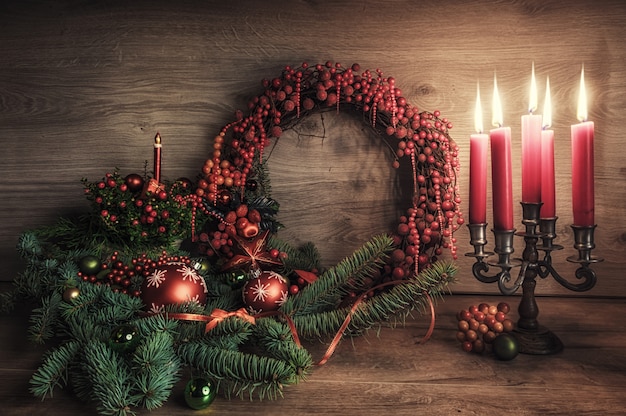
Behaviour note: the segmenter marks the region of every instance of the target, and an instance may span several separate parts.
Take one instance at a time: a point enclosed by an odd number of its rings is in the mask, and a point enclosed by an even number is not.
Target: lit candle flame
[[[531,114],[535,111],[536,111],[538,105],[537,88],[536,83],[535,72],[534,61],[532,64],[531,81],[529,101],[529,106],[528,110]]]
[[[155,144],[161,144],[161,140],[160,133],[157,132],[157,133],[154,140],[155,140]]]
[[[502,106],[499,95],[498,90],[496,76],[494,72],[494,85],[492,107],[492,125],[500,128],[503,124],[503,117]]]
[[[544,101],[544,107],[543,112],[544,110],[542,121],[543,119],[543,128],[546,129],[550,128],[552,124],[552,106],[550,90],[550,86],[549,77],[547,77],[546,84],[546,91]]]
[[[587,100],[585,88],[584,75],[584,64],[581,71],[580,86],[577,113],[577,119],[581,122],[586,121],[588,116],[587,104]]]
[[[482,108],[480,98],[480,91],[478,83],[477,84],[477,92],[475,108],[475,129],[477,133],[481,134],[483,131]]]

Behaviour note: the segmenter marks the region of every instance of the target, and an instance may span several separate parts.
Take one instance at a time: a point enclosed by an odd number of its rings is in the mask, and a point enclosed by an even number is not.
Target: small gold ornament
[[[80,295],[80,290],[76,287],[70,287],[65,290],[62,297],[64,301],[69,303]]]

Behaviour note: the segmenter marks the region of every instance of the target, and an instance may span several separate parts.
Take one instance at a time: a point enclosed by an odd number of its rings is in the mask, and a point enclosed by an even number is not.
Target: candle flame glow
[[[503,115],[502,106],[498,91],[496,76],[494,72],[494,85],[492,107],[492,125],[500,128],[503,124]]]
[[[528,111],[532,114],[535,110],[536,112],[538,104],[537,91],[536,80],[535,76],[535,72],[534,61],[532,64],[531,80],[530,91],[529,102],[529,106]]]
[[[581,122],[586,121],[588,116],[587,104],[587,100],[585,88],[584,75],[584,64],[581,71],[580,86],[577,113],[577,119]]]
[[[542,121],[543,119],[543,128],[546,129],[550,128],[552,124],[552,106],[550,90],[550,84],[549,77],[547,77],[546,84],[546,90],[544,102],[543,116]]]
[[[475,129],[477,133],[481,134],[483,131],[482,108],[480,98],[480,89],[478,83],[477,85],[477,91],[475,109],[475,115],[474,119],[475,125]]]
[[[157,132],[157,133],[154,140],[155,140],[155,144],[161,144],[161,140],[160,133]]]

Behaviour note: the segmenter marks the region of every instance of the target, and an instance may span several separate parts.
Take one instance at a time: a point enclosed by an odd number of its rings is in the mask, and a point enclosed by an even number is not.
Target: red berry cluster
[[[249,102],[247,115],[238,110],[235,122],[227,124],[214,139],[212,155],[205,161],[202,171],[203,177],[198,183],[196,195],[214,204],[218,203],[224,190],[230,191],[243,190],[250,176],[254,174],[254,161],[262,158],[264,149],[272,137],[277,137],[304,113],[331,107],[339,109],[341,104],[349,104],[365,114],[373,127],[386,140],[394,141],[396,159],[394,166],[399,167],[401,159],[409,159],[414,173],[413,203],[406,220],[402,219],[397,234],[406,255],[411,257],[416,271],[434,261],[442,248],[449,248],[456,259],[455,239],[451,235],[464,222],[459,207],[460,201],[456,179],[459,167],[457,146],[447,132],[453,125],[437,111],[432,113],[419,110],[408,103],[392,77],[384,77],[381,71],[361,70],[358,63],[346,68],[339,63],[327,62],[313,66],[305,63],[296,68],[287,66],[277,78],[263,80],[264,91]]]
[[[192,210],[187,203],[190,198],[194,197],[191,182],[187,179],[182,178],[170,185],[156,183],[152,180],[148,181],[138,174],[130,174],[123,177],[116,171],[112,173],[106,173],[102,181],[90,182],[83,178],[83,183],[86,196],[93,204],[94,210],[107,231],[106,235],[127,242],[166,245],[178,238],[189,233],[189,225],[192,219]]]
[[[100,262],[98,258],[92,255],[84,256],[79,262],[79,268],[78,277],[84,281],[96,284],[103,284],[111,287],[114,292],[119,292],[133,296],[138,297],[140,293],[139,287],[144,278],[150,274],[156,267],[171,262],[183,262],[190,265],[191,261],[187,256],[170,256],[165,252],[156,260],[150,258],[144,253],[139,256],[132,259],[129,264],[122,261],[119,257],[119,253],[116,250],[105,262]]]
[[[487,349],[493,342],[499,334],[509,332],[514,329],[514,322],[506,316],[510,310],[509,305],[505,302],[501,302],[496,306],[481,302],[478,306],[472,305],[467,309],[462,310],[457,314],[458,324],[457,340],[461,342],[463,351],[481,353]]]

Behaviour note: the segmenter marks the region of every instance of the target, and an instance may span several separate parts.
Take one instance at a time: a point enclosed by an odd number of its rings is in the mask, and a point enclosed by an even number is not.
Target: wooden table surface
[[[616,415],[626,413],[626,347],[626,299],[560,298],[539,297],[541,322],[558,334],[566,347],[561,353],[546,356],[520,355],[512,361],[497,361],[494,356],[464,353],[455,338],[457,311],[483,301],[494,303],[505,300],[515,306],[516,298],[451,295],[438,304],[436,329],[431,339],[423,345],[416,344],[426,331],[429,319],[424,316],[416,317],[401,328],[384,328],[377,337],[376,332],[351,340],[345,338],[327,364],[316,368],[305,382],[284,389],[284,398],[273,401],[228,400],[220,396],[205,410],[193,411],[182,400],[183,385],[187,381],[184,374],[164,407],[151,412],[141,410],[140,414],[163,415],[364,415],[452,415]],[[0,413],[6,415],[76,415],[95,414],[95,408],[78,400],[67,391],[57,390],[54,396],[42,402],[28,393],[28,381],[47,347],[27,342],[28,309],[23,307],[11,315],[0,316]],[[308,346],[314,357],[321,358],[327,343],[315,341]]]

